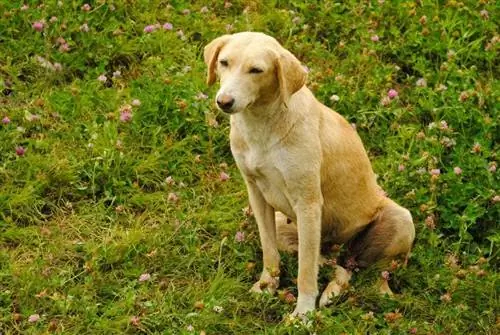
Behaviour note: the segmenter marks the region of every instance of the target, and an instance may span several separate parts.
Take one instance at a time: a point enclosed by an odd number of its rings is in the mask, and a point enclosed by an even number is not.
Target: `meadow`
[[[499,300],[500,184],[499,180],[500,98],[500,9],[495,1],[382,1],[164,1],[160,0],[34,1],[0,1],[0,334],[494,334],[500,332]],[[381,186],[389,196],[412,212],[417,232],[415,245],[407,267],[392,263],[389,282],[396,296],[380,296],[375,289],[381,270],[375,267],[355,274],[348,290],[328,307],[312,312],[307,323],[286,324],[282,318],[293,310],[296,293],[297,256],[283,254],[281,286],[277,296],[255,296],[247,292],[261,271],[261,254],[256,223],[248,211],[246,189],[230,153],[227,118],[216,110],[213,98],[217,87],[207,87],[202,52],[206,43],[223,34],[248,30],[265,32],[273,36],[298,57],[309,70],[308,84],[320,101],[339,112],[356,128],[366,147]],[[320,289],[326,286],[332,269],[325,265],[320,272]]]

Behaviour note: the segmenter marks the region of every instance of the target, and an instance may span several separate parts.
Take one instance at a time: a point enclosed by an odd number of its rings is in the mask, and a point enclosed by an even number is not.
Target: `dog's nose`
[[[224,94],[221,94],[217,99],[217,104],[221,109],[226,111],[230,109],[233,105],[235,101],[234,98],[228,95]]]

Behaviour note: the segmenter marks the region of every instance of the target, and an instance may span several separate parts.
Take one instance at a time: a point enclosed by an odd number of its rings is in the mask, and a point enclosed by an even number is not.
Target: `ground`
[[[500,88],[499,79],[499,10],[494,1],[247,1],[99,1],[1,1],[0,6],[0,257],[0,331],[4,334],[303,334],[494,334],[500,331],[498,257],[500,204],[498,164]],[[407,268],[395,263],[385,269],[375,267],[355,274],[348,290],[330,306],[313,312],[307,324],[286,324],[282,318],[293,310],[296,288],[297,258],[293,255],[283,255],[281,286],[277,296],[253,296],[247,292],[261,271],[261,254],[255,220],[245,211],[248,196],[229,149],[227,118],[216,110],[213,101],[215,88],[206,87],[202,49],[209,41],[222,34],[247,30],[262,31],[275,37],[301,60],[309,71],[308,84],[319,100],[345,116],[362,137],[381,185],[387,194],[412,212],[418,234]],[[375,290],[382,270],[389,270],[389,284],[397,295],[380,297]],[[332,267],[327,265],[320,270],[320,288],[326,287]]]

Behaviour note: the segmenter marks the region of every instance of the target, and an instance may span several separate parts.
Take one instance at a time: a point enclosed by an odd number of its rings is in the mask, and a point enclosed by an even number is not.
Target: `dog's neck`
[[[271,146],[283,139],[276,136],[278,134],[288,134],[290,130],[300,118],[300,114],[292,113],[292,109],[287,108],[289,101],[285,102],[278,99],[270,103],[262,106],[253,106],[237,114],[231,115],[231,131],[237,131],[239,136],[241,136],[248,145],[258,145],[262,148],[266,146]]]

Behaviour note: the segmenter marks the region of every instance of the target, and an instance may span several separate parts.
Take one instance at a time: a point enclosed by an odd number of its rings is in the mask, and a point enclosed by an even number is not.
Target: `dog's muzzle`
[[[216,101],[219,108],[223,111],[229,113],[233,106],[235,101],[233,97],[229,95],[225,94],[221,94],[221,95],[217,97]]]

